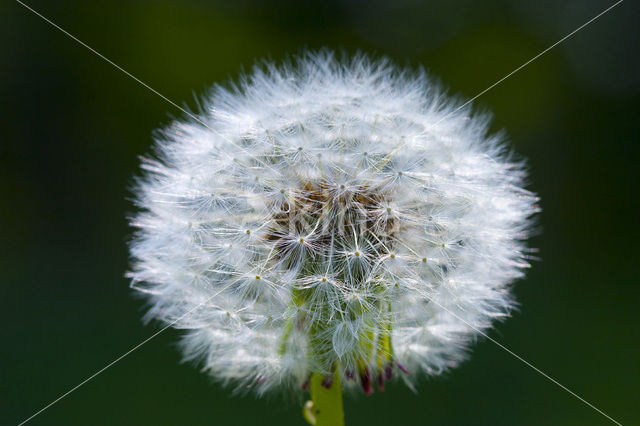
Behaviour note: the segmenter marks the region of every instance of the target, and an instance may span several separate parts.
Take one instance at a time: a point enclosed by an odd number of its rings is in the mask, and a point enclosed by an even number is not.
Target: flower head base
[[[257,68],[238,90],[215,89],[198,121],[173,123],[158,140],[159,159],[142,163],[147,173],[138,183],[138,201],[143,210],[133,222],[139,231],[132,245],[134,288],[146,293],[151,306],[148,315],[186,330],[183,342],[185,358],[199,360],[214,377],[262,392],[278,386],[305,386],[311,373],[325,374],[328,387],[337,371],[344,386],[359,386],[370,394],[376,381],[381,390],[396,368],[414,373],[401,376],[409,381],[416,373],[436,374],[456,365],[477,333],[508,313],[514,303],[507,287],[527,266],[524,243],[532,214],[537,210],[535,196],[521,188],[525,175],[521,164],[510,159],[499,136],[487,136],[487,117],[469,117],[469,109],[458,109],[421,73],[400,72],[385,62],[372,62],[363,57],[340,63],[327,53],[302,57],[295,66]]]

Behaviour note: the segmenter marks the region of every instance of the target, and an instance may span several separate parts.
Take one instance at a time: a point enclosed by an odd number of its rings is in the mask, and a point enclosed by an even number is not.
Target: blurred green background
[[[158,324],[141,325],[142,302],[133,296],[123,275],[128,267],[127,241],[131,233],[125,216],[133,210],[128,189],[138,168],[138,156],[150,151],[152,131],[180,112],[15,2],[0,4],[0,225],[0,424],[17,424],[159,329]],[[638,180],[640,120],[639,4],[627,1],[480,98],[475,105],[495,113],[494,129],[506,129],[516,150],[530,159],[531,188],[542,196],[541,234],[531,241],[542,259],[514,289],[522,309],[492,333],[493,337],[625,425],[640,424],[640,369]],[[194,97],[210,85],[233,78],[260,58],[284,59],[287,54],[325,46],[388,56],[401,65],[424,66],[454,92],[470,98],[613,3],[593,0],[546,1],[319,1],[61,1],[27,0],[28,4],[177,103],[195,107]],[[268,399],[233,396],[190,365],[180,364],[176,332],[168,330],[31,421],[32,425],[303,425],[299,401],[278,396]],[[475,346],[471,360],[445,376],[422,381],[416,395],[398,383],[385,393],[346,399],[347,425],[607,425],[611,422],[486,339]]]

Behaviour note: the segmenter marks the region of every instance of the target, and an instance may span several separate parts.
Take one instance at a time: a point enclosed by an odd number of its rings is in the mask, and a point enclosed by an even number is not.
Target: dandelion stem
[[[332,383],[327,387],[327,381],[323,375],[315,373],[312,374],[310,387],[311,395],[311,401],[308,401],[303,411],[304,418],[312,425],[319,426],[344,426],[344,418],[342,392],[342,388],[340,380],[340,373],[336,371]]]

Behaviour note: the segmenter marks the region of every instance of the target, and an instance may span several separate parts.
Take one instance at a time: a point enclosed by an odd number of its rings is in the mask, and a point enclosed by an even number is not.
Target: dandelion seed
[[[144,292],[151,307],[146,317],[172,323],[183,332],[182,349],[186,359],[199,362],[208,373],[225,384],[262,393],[281,386],[296,392],[315,386],[315,376],[327,392],[342,388],[373,392],[374,382],[381,391],[394,376],[411,384],[418,376],[439,374],[463,361],[478,331],[488,329],[494,319],[506,316],[514,304],[508,285],[522,276],[528,260],[525,242],[538,199],[522,187],[526,177],[522,162],[513,158],[500,135],[488,135],[488,118],[457,107],[423,72],[404,72],[383,61],[373,62],[362,56],[341,63],[328,53],[305,55],[292,65],[258,67],[235,89],[216,88],[207,100],[199,121],[178,121],[169,126],[156,141],[159,159],[144,162],[145,173],[138,181],[136,196],[141,211],[132,223],[139,229],[131,246],[134,288]]]

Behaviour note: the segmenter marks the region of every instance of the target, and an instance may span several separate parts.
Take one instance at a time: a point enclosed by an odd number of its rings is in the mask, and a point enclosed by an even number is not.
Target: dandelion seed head
[[[140,210],[132,223],[138,230],[131,244],[133,288],[145,294],[150,307],[146,317],[173,324],[183,332],[182,348],[185,358],[197,362],[214,377],[237,388],[263,392],[277,388],[300,389],[311,373],[342,375],[342,385],[370,393],[374,377],[381,389],[396,369],[408,384],[421,374],[435,375],[454,367],[464,359],[475,337],[509,314],[515,303],[508,289],[528,265],[525,243],[537,205],[537,196],[523,188],[526,175],[522,161],[515,160],[500,135],[488,135],[488,117],[461,108],[423,73],[398,69],[385,60],[372,61],[363,56],[341,61],[328,52],[304,55],[291,64],[258,66],[231,89],[216,87],[206,98],[199,120],[175,121],[156,137],[157,157],[145,159],[135,192]]]

